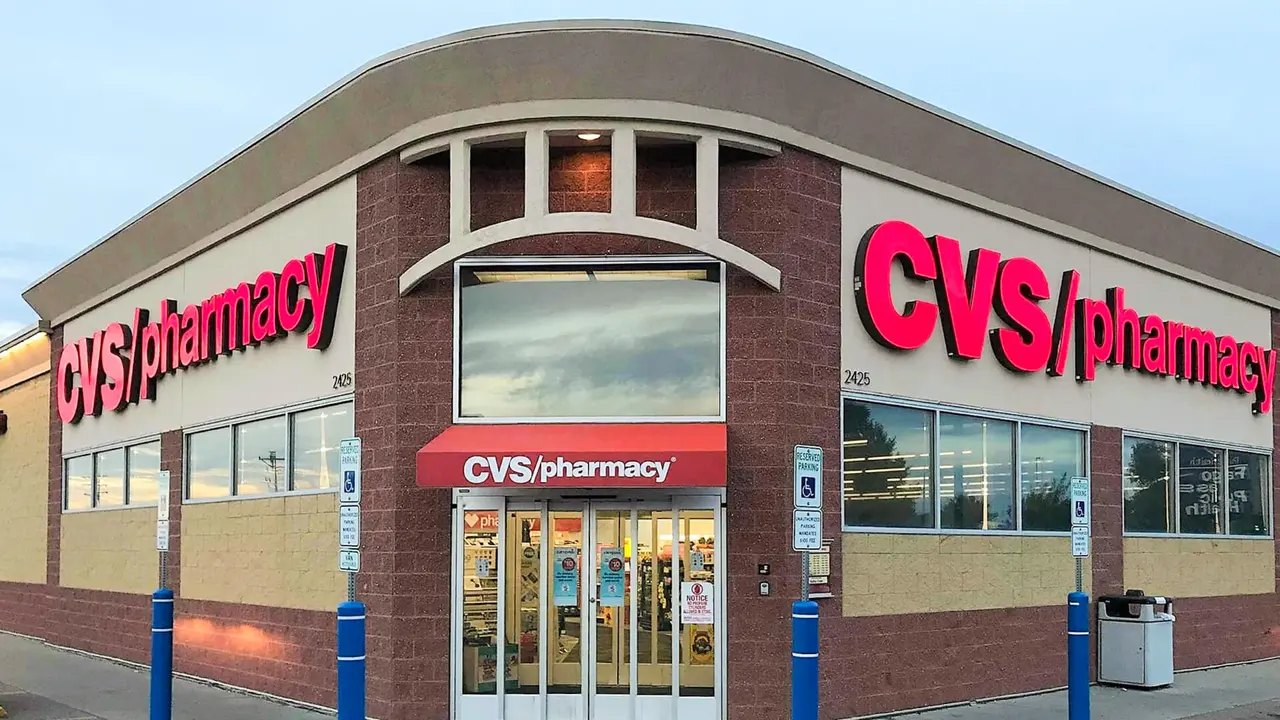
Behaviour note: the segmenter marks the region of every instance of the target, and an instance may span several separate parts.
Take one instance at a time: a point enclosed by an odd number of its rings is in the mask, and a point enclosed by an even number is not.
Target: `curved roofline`
[[[451,45],[489,38],[551,31],[596,30],[617,30],[703,37],[738,43],[780,54],[854,81],[874,90],[1064,168],[1231,238],[1280,257],[1280,252],[1258,241],[1197,216],[1056,156],[885,85],[806,51],[748,34],[715,27],[660,21],[585,19],[524,22],[487,26],[460,31],[400,48],[369,61],[312,97],[261,132],[94,242],[39,277],[22,290],[23,295],[201,180],[252,148],[290,122],[372,70],[421,53],[437,50]]]

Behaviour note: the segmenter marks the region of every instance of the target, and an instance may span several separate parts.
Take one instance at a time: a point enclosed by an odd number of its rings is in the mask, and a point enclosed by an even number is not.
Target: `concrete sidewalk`
[[[1273,720],[1280,717],[1280,659],[1246,665],[1177,674],[1173,686],[1156,690],[1129,690],[1094,685],[1091,692],[1092,718],[1100,720]],[[904,720],[1017,720],[1067,718],[1067,702],[1065,690],[1051,693],[898,716]]]
[[[0,633],[0,704],[12,720],[144,720],[148,719],[149,673],[109,661],[52,648],[38,641]],[[319,720],[333,716],[300,709],[185,680],[174,680],[172,717],[176,720],[260,720]]]

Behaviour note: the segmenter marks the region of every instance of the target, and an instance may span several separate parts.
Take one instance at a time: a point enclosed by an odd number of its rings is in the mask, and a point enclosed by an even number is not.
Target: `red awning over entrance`
[[[646,487],[724,487],[727,479],[726,428],[723,423],[705,424],[552,424],[530,425],[453,425],[417,452],[417,484],[426,487],[537,487],[541,488]]]

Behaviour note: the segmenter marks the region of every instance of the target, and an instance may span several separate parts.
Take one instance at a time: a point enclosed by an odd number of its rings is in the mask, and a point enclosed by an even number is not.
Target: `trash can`
[[[1174,672],[1173,651],[1173,628],[1174,618],[1171,598],[1147,595],[1141,590],[1128,590],[1124,596],[1103,596],[1098,598],[1098,683],[1139,688],[1154,688],[1172,685]]]

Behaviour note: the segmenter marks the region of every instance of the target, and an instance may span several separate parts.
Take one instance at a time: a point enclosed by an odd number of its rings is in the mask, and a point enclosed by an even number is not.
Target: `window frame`
[[[161,435],[150,435],[102,446],[87,448],[64,455],[61,460],[61,509],[63,514],[116,511],[157,507],[158,502],[132,503],[132,478],[130,458],[130,450],[136,447],[153,444],[161,448]],[[97,506],[98,456],[102,454],[116,451],[123,451],[123,463],[125,503],[118,505]],[[68,462],[86,457],[90,458],[90,507],[73,509],[68,507]],[[163,455],[160,462],[163,466]]]
[[[839,455],[840,469],[838,480],[841,491],[841,533],[1034,537],[1070,537],[1070,530],[1062,531],[1023,530],[1022,439],[1023,424],[1077,432],[1081,434],[1084,477],[1088,478],[1092,489],[1091,446],[1091,428],[1089,424],[1023,414],[1011,413],[946,403],[930,402],[870,393],[842,391],[840,395],[840,436],[842,444],[844,437],[844,402],[849,401],[869,403],[924,411],[932,414],[933,432],[932,442],[933,504],[934,523],[932,528],[921,528],[849,525],[845,523],[844,506],[844,467],[843,444]],[[1017,520],[1015,529],[996,530],[942,528],[940,493],[941,472],[938,458],[941,435],[941,417],[943,413],[981,419],[1005,421],[1014,424],[1014,449],[1013,460],[1017,471],[1014,478],[1014,500]]]
[[[1172,532],[1140,532],[1130,531],[1123,527],[1124,507],[1125,499],[1122,492],[1122,537],[1147,538],[1170,538],[1196,540],[1253,540],[1273,542],[1275,537],[1274,509],[1276,500],[1274,454],[1272,449],[1244,444],[1226,443],[1221,441],[1185,436],[1125,430],[1122,435],[1120,446],[1121,473],[1123,479],[1125,442],[1130,439],[1169,443],[1173,446],[1174,466],[1171,480],[1175,522],[1175,526]],[[1185,445],[1221,451],[1222,459],[1219,469],[1225,498],[1229,489],[1229,480],[1226,470],[1231,452],[1239,452],[1259,455],[1267,458],[1267,466],[1270,470],[1270,480],[1264,493],[1265,501],[1264,517],[1267,521],[1268,533],[1260,535],[1243,535],[1230,533],[1230,514],[1229,503],[1224,500],[1222,521],[1225,532],[1211,534],[1182,532],[1182,510],[1180,486],[1181,469],[1181,448]]]
[[[453,424],[654,424],[727,422],[727,266],[725,262],[706,255],[690,253],[686,255],[565,256],[476,256],[461,258],[453,263],[452,418]],[[715,265],[719,266],[719,414],[712,416],[650,416],[552,417],[466,417],[461,415],[461,317],[462,271],[467,268],[486,267],[553,265],[560,266],[580,266],[584,269],[633,265],[656,265],[676,266]]]
[[[294,423],[296,415],[315,410],[349,404],[352,409],[354,426],[355,393],[348,393],[303,403],[253,413],[190,427],[183,430],[182,481],[182,505],[193,505],[234,501],[247,501],[274,498],[338,493],[339,487],[295,490],[293,465],[295,436]],[[288,489],[277,492],[243,495],[237,494],[239,483],[236,460],[238,427],[253,422],[283,417],[285,421],[286,445],[284,462],[285,474]],[[230,475],[227,495],[210,498],[190,498],[189,493],[189,442],[191,436],[210,431],[224,429],[228,430],[227,461]]]

